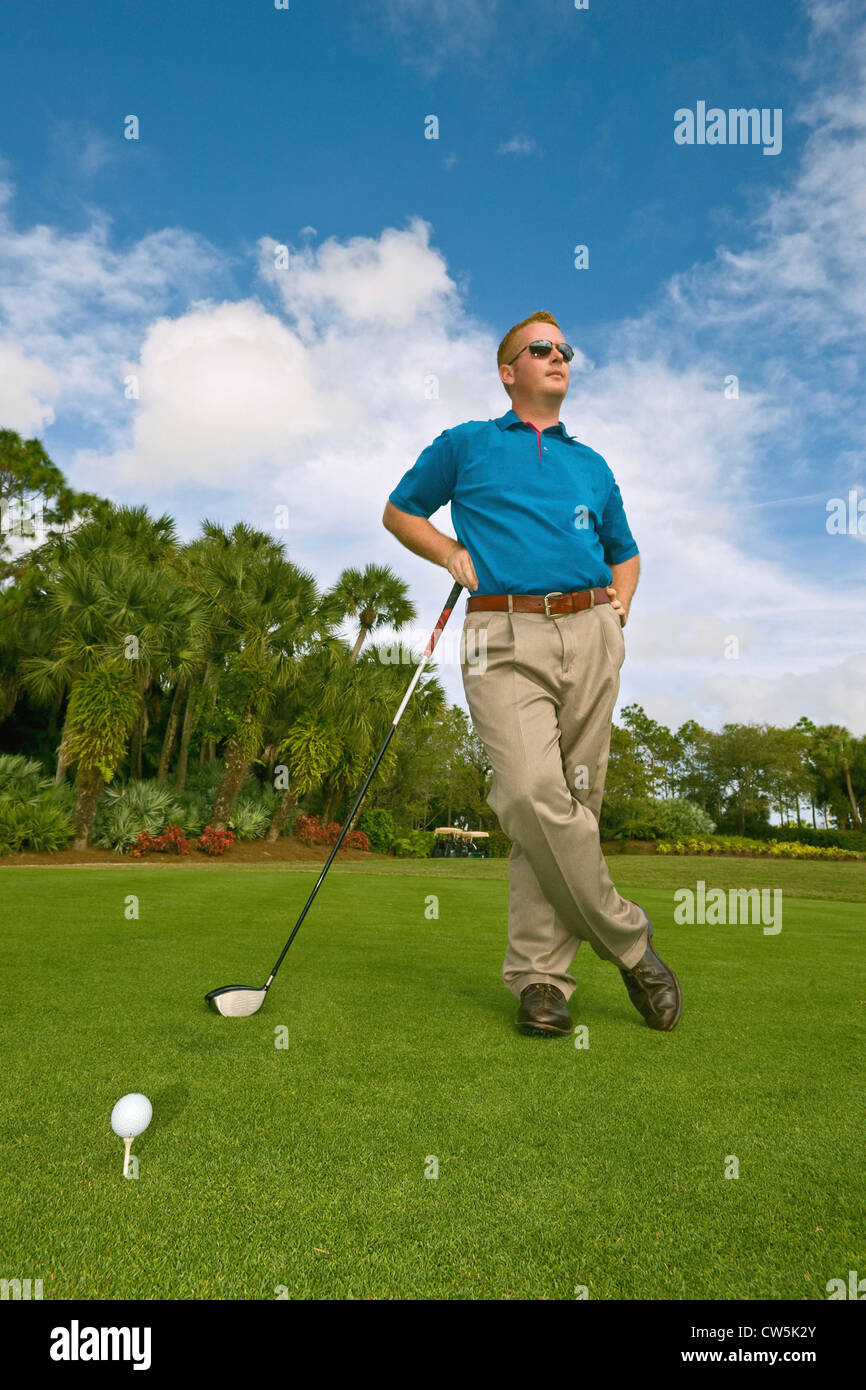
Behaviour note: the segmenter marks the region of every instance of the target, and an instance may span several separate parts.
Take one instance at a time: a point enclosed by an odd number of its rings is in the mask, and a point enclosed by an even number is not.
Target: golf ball
[[[130,1093],[119,1100],[112,1110],[110,1123],[114,1133],[123,1138],[134,1138],[141,1134],[148,1126],[152,1117],[152,1106],[147,1097],[139,1093]]]

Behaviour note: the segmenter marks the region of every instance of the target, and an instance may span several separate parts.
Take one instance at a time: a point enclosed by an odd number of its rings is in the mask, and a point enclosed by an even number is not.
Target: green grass
[[[682,1021],[670,1035],[650,1031],[630,1004],[618,971],[581,946],[571,1013],[589,1028],[589,1049],[515,1033],[516,1001],[500,982],[507,904],[505,861],[402,861],[386,876],[373,865],[335,864],[260,1015],[225,1021],[204,1008],[203,993],[223,983],[261,984],[317,876],[310,868],[202,866],[0,870],[4,906],[3,1129],[1,1276],[44,1279],[44,1298],[269,1299],[284,1285],[291,1298],[572,1299],[579,1284],[595,1299],[825,1299],[827,1281],[863,1267],[860,1088],[865,987],[860,973],[865,865],[625,857],[608,860],[620,892],[643,903],[655,923],[657,947],[678,972],[686,998]],[[770,938],[757,926],[675,926],[672,891],[701,877],[711,886],[783,886],[784,930]],[[154,1102],[153,1124],[135,1144],[140,1177],[122,1180],[122,1143],[108,1129],[113,1102],[136,1089]],[[139,920],[125,920],[124,899],[139,895]],[[739,1179],[723,1177],[728,1154],[739,1158]],[[439,1158],[439,1179],[423,1176],[429,1155]],[[275,1028],[288,1026],[288,1049],[275,1048]],[[430,893],[438,895],[439,919],[424,916]]]

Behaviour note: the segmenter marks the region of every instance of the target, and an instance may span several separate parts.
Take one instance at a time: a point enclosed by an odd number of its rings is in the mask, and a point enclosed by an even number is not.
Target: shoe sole
[[[522,1035],[529,1036],[535,1036],[556,1037],[569,1036],[571,1032],[571,1028],[561,1029],[550,1026],[538,1025],[526,1023],[517,1023],[515,1026]]]

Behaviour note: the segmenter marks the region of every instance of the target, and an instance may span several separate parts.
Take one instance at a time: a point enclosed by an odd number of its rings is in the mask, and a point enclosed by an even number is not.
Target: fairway
[[[3,909],[3,1273],[43,1281],[45,1299],[340,1299],[573,1299],[582,1285],[591,1299],[827,1299],[826,1282],[862,1265],[862,934],[865,867],[623,857],[608,860],[618,890],[644,904],[656,928],[656,946],[680,976],[685,1002],[681,1023],[671,1034],[651,1032],[633,1008],[618,972],[583,945],[574,964],[573,1021],[588,1026],[589,1045],[519,1036],[513,1026],[517,1003],[501,983],[508,893],[505,862],[393,862],[387,874],[335,864],[260,1014],[232,1021],[207,1011],[202,995],[223,983],[262,984],[318,875],[315,869],[126,865],[103,869],[0,869]],[[700,879],[728,886],[771,882],[784,887],[784,930],[772,937],[756,926],[673,925],[673,889]],[[123,1145],[108,1127],[114,1101],[130,1090],[148,1095],[154,1121],[132,1148],[141,1163],[137,1180],[121,1178]],[[129,894],[138,896],[138,919],[124,916]],[[730,1155],[739,1159],[739,1178],[724,1178]]]

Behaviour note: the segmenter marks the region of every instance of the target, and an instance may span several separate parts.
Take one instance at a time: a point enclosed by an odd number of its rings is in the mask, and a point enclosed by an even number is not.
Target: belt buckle
[[[558,596],[562,596],[563,591],[551,591],[543,596],[544,611],[546,616],[554,619],[559,616],[564,616],[561,614],[552,614],[549,609],[549,605],[548,601],[551,597]]]

